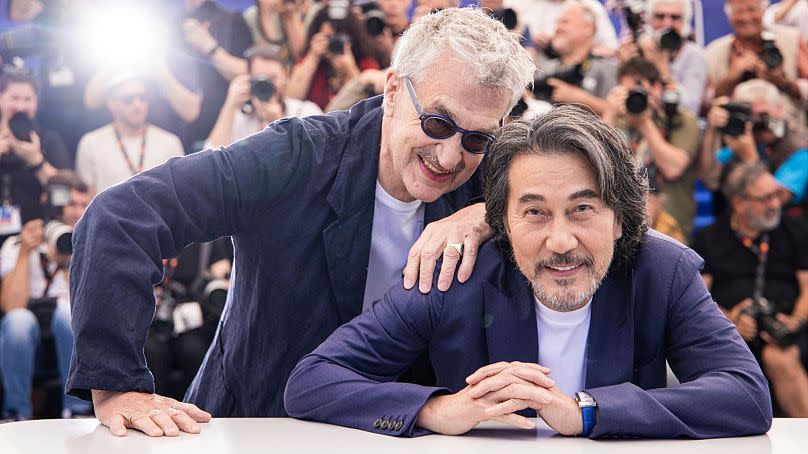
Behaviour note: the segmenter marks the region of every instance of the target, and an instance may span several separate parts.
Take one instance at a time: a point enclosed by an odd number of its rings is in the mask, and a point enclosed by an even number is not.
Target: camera
[[[227,298],[229,287],[229,281],[225,279],[213,279],[206,273],[201,276],[197,277],[191,285],[189,290],[190,294],[198,300],[204,312],[210,317],[218,320],[222,315]]]
[[[729,136],[736,137],[741,135],[745,132],[746,124],[751,121],[751,108],[747,104],[733,103],[727,103],[720,106],[729,112],[729,117],[725,126],[719,129],[721,132]]]
[[[72,237],[73,229],[72,227],[57,220],[52,220],[44,225],[44,235],[46,243],[48,244],[56,251],[60,254],[65,256],[72,255],[73,250],[72,245]]]
[[[643,113],[648,107],[649,103],[647,91],[637,82],[637,85],[629,91],[625,101],[625,107],[628,113],[635,115]]]
[[[774,40],[775,38],[773,33],[769,31],[765,31],[761,33],[762,44],[762,48],[759,56],[761,61],[770,69],[774,69],[781,66],[783,62],[783,55],[776,45]]]
[[[767,333],[779,346],[784,347],[792,345],[796,342],[796,334],[791,331],[781,322],[776,317],[778,311],[774,305],[765,298],[760,297],[753,300],[753,304],[743,310],[743,313],[755,319],[758,327],[759,331]]]
[[[768,132],[778,139],[782,139],[786,134],[786,123],[785,119],[779,118],[772,118],[767,114],[763,114],[758,117],[753,119],[752,126],[753,132],[759,133],[762,132]]]
[[[261,101],[265,102],[271,99],[274,95],[276,91],[276,87],[271,79],[264,77],[255,77],[250,79],[251,89],[251,95]]]
[[[622,10],[626,24],[631,32],[633,40],[635,43],[641,32],[643,21],[643,15],[645,7],[643,0],[626,0]]]
[[[383,12],[375,1],[364,3],[361,6],[365,20],[365,28],[369,36],[378,36],[382,34],[386,26],[386,18]]]
[[[672,89],[667,89],[663,91],[661,99],[663,107],[665,113],[668,118],[673,118],[677,114],[681,96],[678,90]]]
[[[504,26],[509,30],[514,30],[518,23],[517,14],[513,9],[509,8],[506,8],[492,11],[492,17],[497,20],[503,23]]]
[[[333,55],[342,55],[344,52],[344,46],[348,39],[347,35],[343,34],[335,34],[329,37],[328,48],[328,52]]]
[[[654,34],[654,40],[658,48],[664,50],[673,51],[677,50],[682,46],[683,40],[682,36],[677,31],[672,28],[663,28]]]
[[[9,127],[14,137],[18,140],[30,142],[31,140],[31,135],[34,129],[34,124],[32,119],[25,113],[21,112],[17,112],[9,118]]]
[[[327,6],[327,12],[329,21],[336,27],[339,28],[347,18],[350,6],[350,0],[329,0]]]
[[[553,87],[546,82],[552,78],[557,79],[569,84],[577,86],[581,86],[584,78],[584,72],[582,63],[569,68],[561,70],[534,81],[532,92],[537,99],[543,100],[551,102],[553,93]]]

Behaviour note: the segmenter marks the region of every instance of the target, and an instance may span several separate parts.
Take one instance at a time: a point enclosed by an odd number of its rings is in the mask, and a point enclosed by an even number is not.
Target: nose
[[[456,168],[463,158],[463,148],[461,142],[462,135],[459,132],[451,137],[443,140],[436,146],[436,153],[439,164],[445,169],[452,170]]]
[[[551,251],[558,254],[563,254],[578,248],[578,240],[574,233],[570,228],[565,218],[557,216],[551,223],[549,227],[550,230],[546,239],[546,247]]]

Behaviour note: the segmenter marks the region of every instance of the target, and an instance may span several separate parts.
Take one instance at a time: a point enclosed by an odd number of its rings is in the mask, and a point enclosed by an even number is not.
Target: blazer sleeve
[[[99,194],[93,201],[73,233],[74,252],[70,270],[71,311],[75,339],[70,371],[66,387],[69,394],[89,400],[91,389],[154,392],[153,378],[146,365],[144,346],[155,308],[152,286],[158,284],[163,276],[162,259],[175,257],[191,242],[203,242],[249,230],[253,219],[270,209],[274,202],[292,190],[308,176],[315,161],[315,145],[297,118],[273,124],[260,134],[225,149],[201,152],[190,156],[173,158],[165,164],[140,174]]]
[[[435,290],[424,296],[415,289],[407,292],[400,283],[360,316],[338,329],[319,347],[301,360],[292,372],[285,391],[284,400],[287,413],[293,417],[324,422],[389,435],[420,436],[431,432],[415,427],[415,421],[420,410],[432,395],[450,393],[449,389],[394,382],[428,347],[428,342],[440,320],[444,294]]]
[[[667,304],[666,358],[681,384],[667,388],[644,390],[631,383],[627,383],[587,390],[597,400],[599,419],[590,437],[708,438],[753,435],[765,433],[771,428],[772,416],[771,399],[767,382],[756,360],[740,337],[732,323],[723,316],[707,290],[698,272],[703,262],[691,249],[684,249],[678,260]]]

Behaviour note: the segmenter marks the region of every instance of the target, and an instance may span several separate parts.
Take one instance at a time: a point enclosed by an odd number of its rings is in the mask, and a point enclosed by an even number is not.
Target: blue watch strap
[[[582,415],[583,429],[581,435],[584,436],[589,436],[592,432],[596,423],[595,418],[596,406],[585,406],[581,408]]]

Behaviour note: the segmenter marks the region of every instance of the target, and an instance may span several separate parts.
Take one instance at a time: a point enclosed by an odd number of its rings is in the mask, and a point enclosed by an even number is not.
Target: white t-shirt
[[[416,241],[423,229],[424,217],[424,205],[419,199],[412,202],[402,202],[387,193],[377,180],[376,184],[371,243],[366,286],[364,296],[363,310],[369,308],[372,303],[382,297],[390,288],[401,280],[409,249]]]
[[[113,126],[109,124],[86,134],[79,141],[76,162],[76,170],[81,179],[90,186],[98,193],[135,175],[123,155],[121,148],[118,143]],[[176,135],[150,124],[147,128],[143,157],[143,171],[165,163],[171,157],[184,155],[183,145]],[[135,168],[139,165],[142,137],[122,137],[123,145],[130,162]]]
[[[69,288],[64,269],[60,270],[53,275],[53,279],[46,295],[42,295],[47,285],[46,277],[42,267],[40,253],[46,254],[46,245],[41,245],[30,252],[29,259],[29,298],[56,297],[59,304],[69,304]],[[12,236],[5,241],[0,249],[0,277],[5,277],[15,269],[20,249],[19,236]],[[53,274],[56,269],[56,264],[49,263],[47,270],[48,274]]]
[[[538,364],[552,369],[549,375],[555,382],[557,387],[566,394],[573,397],[575,393],[585,389],[586,369],[586,356],[588,336],[591,317],[591,301],[581,308],[571,312],[557,312],[547,307],[536,298],[536,314],[538,338]]]
[[[230,141],[232,143],[261,131],[267,125],[255,115],[248,115],[238,110],[234,114],[232,129],[232,137]],[[323,114],[322,110],[317,105],[310,101],[290,98],[285,98],[284,102],[286,114],[284,118],[299,117],[304,117]],[[207,143],[205,148],[211,148]]]

